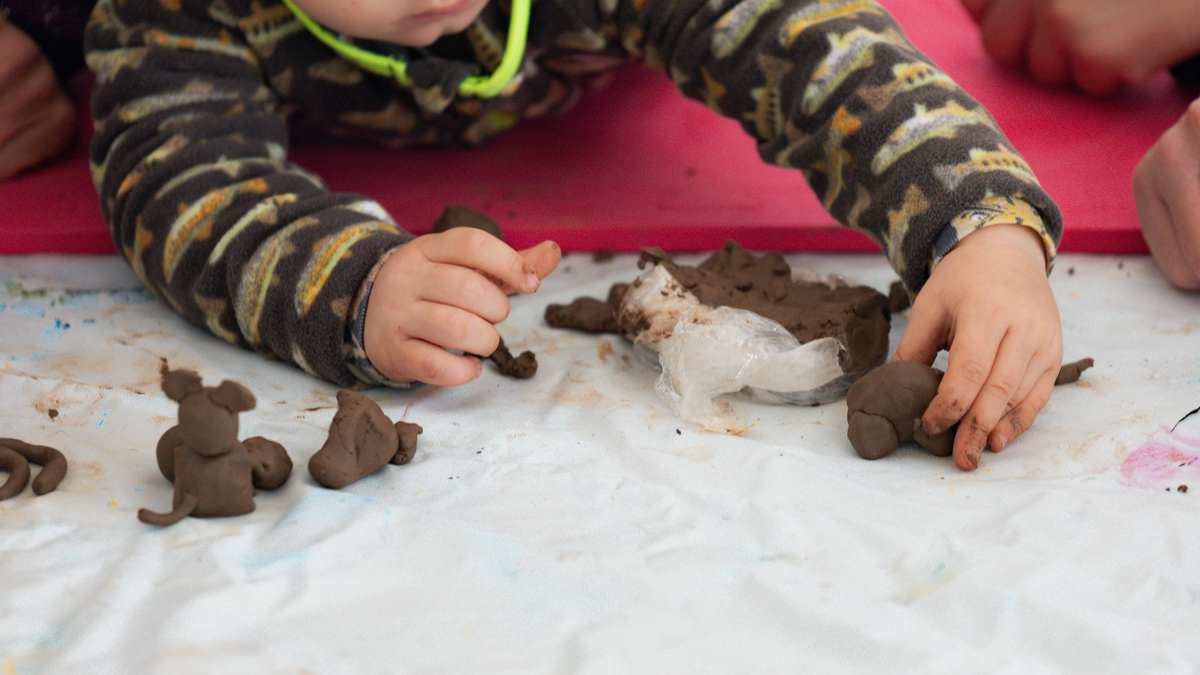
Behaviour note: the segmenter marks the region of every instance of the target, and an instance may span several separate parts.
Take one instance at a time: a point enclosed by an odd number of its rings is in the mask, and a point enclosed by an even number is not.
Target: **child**
[[[533,6],[523,61],[512,56],[522,43],[527,0],[364,0],[348,5],[335,0],[101,0],[87,32],[88,63],[99,77],[92,107],[98,126],[92,150],[94,180],[116,242],[140,278],[179,313],[228,341],[270,353],[332,382],[463,384],[480,374],[479,360],[451,353],[488,354],[499,342],[494,325],[508,314],[506,291],[532,293],[560,260],[552,241],[518,252],[482,233],[464,230],[412,238],[368,198],[329,192],[317,177],[286,161],[287,120],[340,136],[373,138],[391,147],[432,143],[479,143],[519,120],[561,110],[618,63],[636,59],[666,70],[683,93],[742,123],[766,161],[800,169],[838,221],[872,235],[917,299],[897,358],[930,362],[945,344],[951,347],[949,372],[923,423],[934,434],[962,419],[955,447],[956,464],[973,470],[985,445],[998,451],[1028,427],[1047,400],[1061,357],[1061,326],[1046,274],[1062,230],[1059,211],[985,111],[909,44],[888,14],[871,0],[539,0]],[[505,83],[505,65],[521,65],[516,77]]]

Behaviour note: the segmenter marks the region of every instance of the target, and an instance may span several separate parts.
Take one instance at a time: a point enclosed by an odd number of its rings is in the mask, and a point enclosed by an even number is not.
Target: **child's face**
[[[429,45],[442,35],[460,32],[466,29],[484,7],[488,0],[296,0],[297,4],[316,21],[336,31],[355,37],[371,39],[416,47]]]

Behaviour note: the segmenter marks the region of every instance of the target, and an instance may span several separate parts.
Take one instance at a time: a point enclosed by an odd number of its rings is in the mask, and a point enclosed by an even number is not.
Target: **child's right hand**
[[[481,373],[480,359],[452,354],[449,349],[477,355],[491,355],[501,339],[494,326],[509,316],[508,292],[533,293],[559,263],[562,250],[551,240],[519,252],[487,233],[471,228],[457,228],[441,233],[421,236],[391,252],[379,271],[369,297],[364,330],[364,348],[373,366],[389,379],[399,382],[414,381],[450,387],[470,382]]]
[[[1061,323],[1055,299],[1048,282],[1042,245],[1033,231],[1021,225],[995,225],[968,235],[940,262],[913,303],[910,320],[894,358],[931,364],[944,345],[949,349],[948,370],[921,421],[926,432],[934,436],[959,423],[952,452],[959,469],[975,470],[985,446],[999,452],[1029,428],[1049,399],[1062,357]]]

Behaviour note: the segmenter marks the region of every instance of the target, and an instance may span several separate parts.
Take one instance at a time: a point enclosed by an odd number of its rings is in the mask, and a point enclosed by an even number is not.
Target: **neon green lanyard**
[[[494,72],[487,76],[469,76],[460,85],[459,94],[490,99],[500,94],[516,75],[524,55],[530,17],[531,0],[512,0],[510,24],[504,53],[500,63]],[[293,0],[282,1],[313,35],[340,55],[365,70],[374,74],[393,78],[401,84],[407,86],[411,84],[405,61],[366,50],[344,41],[317,23],[295,4]]]

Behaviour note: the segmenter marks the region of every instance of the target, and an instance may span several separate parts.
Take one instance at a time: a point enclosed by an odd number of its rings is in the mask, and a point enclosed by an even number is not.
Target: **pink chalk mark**
[[[1200,452],[1194,452],[1186,448],[1200,449],[1200,440],[1178,434],[1165,434],[1151,439],[1128,455],[1121,465],[1122,484],[1129,486],[1160,490],[1194,482],[1200,487]]]

